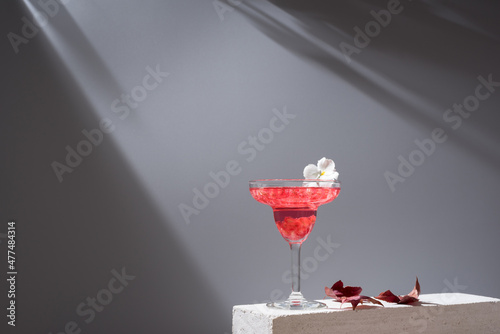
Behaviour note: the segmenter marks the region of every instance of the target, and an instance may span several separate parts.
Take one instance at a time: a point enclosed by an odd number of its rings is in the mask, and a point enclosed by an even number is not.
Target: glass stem
[[[290,303],[290,307],[301,307],[305,300],[301,292],[300,285],[300,257],[301,243],[290,243],[291,255],[291,271],[292,287],[292,291],[288,299]]]

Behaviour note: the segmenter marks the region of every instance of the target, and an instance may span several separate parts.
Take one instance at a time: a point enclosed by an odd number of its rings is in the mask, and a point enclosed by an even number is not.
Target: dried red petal
[[[357,287],[345,286],[342,292],[345,297],[357,296],[358,295],[361,293],[362,289],[361,287]]]
[[[406,295],[407,296],[402,296],[398,304],[407,304],[411,303],[419,301],[418,300],[418,298],[413,297]]]
[[[331,288],[333,290],[339,290],[343,289],[343,282],[340,280],[335,283],[334,284]]]
[[[363,288],[359,287],[343,286],[343,282],[339,279],[331,288],[325,287],[325,294],[330,297],[342,303],[342,305],[346,302],[351,303],[354,311],[358,304],[366,301],[384,306],[378,301],[370,297],[366,296],[361,296],[359,295]]]
[[[337,297],[331,288],[325,287],[325,294],[330,297],[337,299]]]
[[[420,292],[420,285],[417,276],[415,286],[411,292],[407,295],[401,296],[397,296],[395,295],[389,290],[379,294],[380,295],[374,298],[376,298],[388,302],[402,304],[407,304],[411,303],[416,302],[420,299],[418,299]]]
[[[359,296],[355,296],[343,298],[342,304],[344,304],[346,302],[350,302],[353,308],[353,310],[355,310],[357,306],[360,302],[361,300],[361,296],[357,295]]]
[[[343,286],[343,282],[339,279],[331,288],[331,289],[336,296],[339,297],[347,297],[356,296],[360,294],[363,288],[359,287]]]
[[[399,303],[400,302],[400,298],[392,293],[390,290],[388,290],[386,291],[381,293],[376,297],[375,298],[386,301],[387,302],[395,303]]]
[[[368,301],[374,304],[378,304],[379,305],[384,306],[381,302],[371,297],[365,296],[361,296],[361,303],[363,303],[363,301]]]
[[[413,297],[418,299],[418,298],[420,294],[420,285],[417,276],[415,286],[413,289],[407,296]]]
[[[418,298],[420,294],[420,285],[417,276],[415,285],[413,289],[408,295],[402,296],[400,298],[399,304],[407,304],[411,303],[416,302],[419,300]]]

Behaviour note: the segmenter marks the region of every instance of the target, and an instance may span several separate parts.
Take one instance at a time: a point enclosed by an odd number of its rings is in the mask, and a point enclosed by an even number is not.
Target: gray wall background
[[[339,280],[363,287],[364,294],[375,295],[388,289],[400,295],[410,291],[418,274],[424,293],[457,292],[500,297],[498,254],[500,182],[499,86],[475,107],[467,119],[450,112],[453,121],[442,118],[454,104],[473,103],[479,75],[499,83],[500,35],[498,3],[491,1],[400,1],[398,13],[347,61],[339,43],[354,43],[355,29],[375,20],[370,11],[385,10],[392,1],[196,1],[68,0],[65,5],[25,0],[2,2],[0,11],[2,72],[1,79],[1,233],[6,233],[6,221],[17,221],[17,327],[7,326],[4,314],[1,326],[14,333],[60,333],[71,320],[85,333],[230,333],[232,305],[265,301],[290,292],[286,277],[290,251],[273,224],[271,209],[251,199],[246,181],[257,178],[302,178],[302,167],[325,156],[335,160],[343,187],[339,198],[319,209],[317,225],[302,250],[306,273],[302,284],[305,297],[323,299],[323,288]],[[115,127],[71,173],[65,173],[60,183],[51,166],[54,160],[65,164],[66,145],[74,149],[105,118]],[[383,173],[398,173],[399,158],[417,157],[415,140],[429,139],[434,128],[442,128],[447,138],[392,191]],[[193,207],[194,193],[213,181],[209,173],[223,171],[230,160],[239,163],[238,173],[187,223],[178,207],[183,204]],[[114,270],[122,271],[135,278],[91,319],[75,312],[88,298],[105,297]],[[29,37],[15,51],[8,38],[10,32],[23,36],[23,17],[34,23],[34,12],[51,14],[37,33],[25,29]],[[148,67],[170,73],[143,98],[140,93]],[[113,101],[133,92],[140,100],[127,115],[113,112]],[[294,116],[281,132],[265,137],[277,109]],[[2,257],[0,309],[6,311],[6,239],[0,235]],[[250,137],[259,135],[267,142],[250,153]],[[325,248],[315,250],[330,239],[330,255]]]

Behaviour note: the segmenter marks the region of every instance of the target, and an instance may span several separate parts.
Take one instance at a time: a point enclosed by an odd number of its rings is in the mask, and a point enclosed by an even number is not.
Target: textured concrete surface
[[[400,305],[383,302],[384,306],[359,305],[356,311],[352,311],[350,304],[346,304],[340,309],[340,303],[329,300],[324,301],[329,305],[327,309],[316,311],[285,311],[269,309],[263,304],[233,306],[233,334],[247,333],[271,334],[295,333],[384,333],[500,333],[500,299],[457,293],[450,294],[429,294],[420,296],[420,302],[413,305]]]

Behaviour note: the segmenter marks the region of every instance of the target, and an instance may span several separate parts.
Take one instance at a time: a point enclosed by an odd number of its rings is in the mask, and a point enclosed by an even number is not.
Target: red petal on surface
[[[402,304],[407,304],[415,302],[417,303],[420,292],[420,285],[417,276],[415,286],[411,292],[407,295],[401,296],[397,296],[393,294],[390,290],[388,290],[380,294],[376,297],[375,298],[388,302]]]
[[[363,302],[369,302],[375,304],[377,304],[383,306],[383,304],[379,301],[367,296],[351,296],[353,297],[348,297],[342,298],[342,304],[346,302],[350,302],[353,308],[354,311],[359,303],[363,304]]]
[[[343,282],[340,280],[335,283],[334,284],[331,288],[333,290],[339,290],[343,289]]]
[[[400,298],[402,299],[397,303],[400,304],[407,304],[415,302],[419,301],[418,300],[418,298],[415,298],[407,295]]]
[[[399,303],[400,302],[400,298],[392,293],[390,290],[387,290],[387,291],[380,293],[379,296],[375,297],[375,298],[386,301],[387,302],[395,303]]]
[[[383,306],[383,304],[376,300],[370,297],[366,296],[361,296],[359,295],[363,288],[359,287],[343,286],[343,282],[339,279],[331,288],[325,287],[325,294],[328,296],[333,298],[337,301],[341,302],[341,306],[347,302],[351,303],[354,311],[358,304],[366,301]]]
[[[415,286],[411,292],[408,295],[402,296],[400,298],[399,304],[407,304],[411,303],[416,302],[420,299],[418,299],[420,292],[420,285],[417,276]]]
[[[351,297],[343,298],[342,305],[345,302],[350,302],[353,308],[353,310],[355,310],[357,306],[360,302],[361,300],[361,296],[353,296]]]
[[[362,289],[361,287],[357,287],[345,286],[344,288],[343,282],[339,279],[331,288],[331,289],[336,296],[339,297],[350,297],[359,295],[361,293]]]
[[[361,293],[362,289],[361,287],[356,287],[346,286],[342,291],[343,295],[346,297],[358,296]]]
[[[381,302],[371,297],[365,296],[361,296],[361,302],[366,301],[370,302],[374,304],[378,304],[379,305],[384,306]]]
[[[412,297],[418,299],[418,298],[420,294],[420,285],[417,276],[415,286],[413,289],[407,296]]]
[[[337,299],[337,297],[334,292],[331,288],[325,287],[325,294],[330,297]]]

